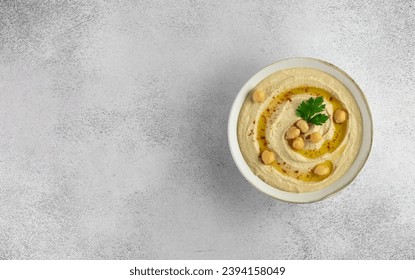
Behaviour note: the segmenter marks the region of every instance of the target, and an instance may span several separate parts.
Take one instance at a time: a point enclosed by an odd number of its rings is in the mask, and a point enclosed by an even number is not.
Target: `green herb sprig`
[[[296,111],[296,115],[300,117],[306,121],[306,122],[315,124],[316,125],[321,125],[326,122],[329,118],[327,115],[320,113],[320,112],[324,111],[325,107],[324,100],[322,96],[320,96],[316,98],[311,98],[306,101],[301,102],[299,106],[297,107]]]

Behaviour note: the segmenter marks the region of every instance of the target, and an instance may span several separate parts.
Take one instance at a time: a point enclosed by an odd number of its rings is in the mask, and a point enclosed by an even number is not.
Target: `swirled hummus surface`
[[[307,192],[319,190],[329,185],[340,178],[350,168],[360,149],[362,138],[362,123],[360,111],[352,95],[344,85],[332,76],[320,71],[309,68],[293,68],[274,73],[258,83],[247,97],[240,111],[238,122],[238,140],[241,151],[246,161],[254,173],[265,182],[281,190],[292,192]],[[324,97],[324,113],[330,118],[321,125],[309,124],[309,130],[300,136],[304,139],[304,148],[295,150],[286,136],[286,131],[302,118],[296,116],[296,110],[302,101],[306,101],[311,97],[315,98],[320,96]],[[269,164],[265,164],[261,159],[261,155],[264,150],[273,151],[276,160]],[[347,120],[338,124],[332,117],[337,108],[347,113]],[[317,165],[327,166],[329,172],[323,176],[316,175],[313,171]],[[254,102],[252,96],[258,90],[265,93],[265,99],[261,102]],[[321,133],[322,138],[317,144],[310,141],[310,135],[315,132]]]

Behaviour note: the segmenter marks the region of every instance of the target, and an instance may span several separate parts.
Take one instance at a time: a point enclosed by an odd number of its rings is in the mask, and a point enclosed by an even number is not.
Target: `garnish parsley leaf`
[[[309,122],[314,124],[317,125],[321,125],[327,121],[329,117],[327,115],[323,114],[319,114],[321,113],[314,115],[310,120]]]
[[[321,125],[327,121],[328,117],[327,115],[319,113],[323,111],[324,111],[325,107],[324,100],[322,96],[320,96],[316,98],[311,98],[306,101],[301,102],[299,106],[297,107],[296,111],[296,115],[308,122],[317,125]]]

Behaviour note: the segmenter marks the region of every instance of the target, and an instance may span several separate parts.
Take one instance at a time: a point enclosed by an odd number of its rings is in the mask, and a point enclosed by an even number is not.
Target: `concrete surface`
[[[274,258],[281,259],[415,259],[415,129],[415,1],[321,1],[100,1],[0,1],[0,259],[184,259]],[[366,93],[374,118],[375,137],[371,155],[364,169],[352,185],[331,199],[309,205],[293,205],[274,200],[250,187],[235,167],[227,145],[226,126],[229,108],[237,92],[246,80],[258,70],[274,61],[293,56],[309,56],[324,59],[340,66],[352,76]]]

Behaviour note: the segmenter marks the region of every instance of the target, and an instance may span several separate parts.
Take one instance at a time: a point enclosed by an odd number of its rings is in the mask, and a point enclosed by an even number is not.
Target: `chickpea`
[[[303,138],[299,137],[298,137],[294,139],[292,143],[292,147],[295,149],[299,150],[303,148],[304,148],[304,142]]]
[[[265,99],[265,95],[264,91],[260,90],[257,90],[253,93],[252,98],[255,103],[262,103]]]
[[[296,138],[300,135],[300,131],[297,127],[293,126],[289,128],[286,133],[286,138],[288,139],[292,139]]]
[[[320,164],[321,165],[317,165],[314,169],[314,174],[318,175],[319,176],[323,176],[328,174],[330,170],[327,166]]]
[[[318,132],[313,132],[315,133],[310,134],[310,138],[311,142],[316,143],[317,143],[322,139],[322,135]]]
[[[301,133],[304,133],[308,132],[309,128],[308,123],[304,120],[300,119],[302,120],[297,121],[296,125],[301,131]]]
[[[346,119],[347,115],[346,117],[346,113],[345,111],[341,109],[337,109],[334,113],[334,118],[335,122],[341,124],[339,123],[343,123]]]
[[[264,150],[262,153],[261,158],[264,164],[268,164],[267,165],[271,163],[275,160],[275,156],[273,152],[268,150]]]

